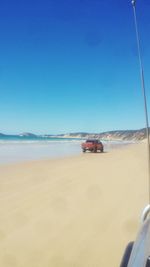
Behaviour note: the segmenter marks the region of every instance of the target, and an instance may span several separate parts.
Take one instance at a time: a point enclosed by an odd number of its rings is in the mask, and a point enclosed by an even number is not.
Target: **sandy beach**
[[[129,241],[134,240],[140,223],[140,217],[142,210],[148,201],[147,163],[146,152],[146,145],[142,143],[103,153],[88,153],[77,156],[73,156],[68,158],[21,163],[0,166],[0,266],[5,267],[99,267],[119,266],[124,249],[126,245]]]

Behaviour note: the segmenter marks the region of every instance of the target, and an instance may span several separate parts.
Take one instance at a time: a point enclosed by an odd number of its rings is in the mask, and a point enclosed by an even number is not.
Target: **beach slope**
[[[148,192],[147,171],[146,148],[146,144],[136,144],[121,149],[111,151],[107,153],[88,153],[78,156],[63,159],[39,161],[0,166],[0,266],[7,267],[100,267],[119,266],[124,248],[129,241],[134,240],[139,226],[141,212],[148,201]]]

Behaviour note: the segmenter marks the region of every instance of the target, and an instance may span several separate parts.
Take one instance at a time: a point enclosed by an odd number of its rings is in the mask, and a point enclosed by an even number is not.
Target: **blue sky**
[[[41,0],[30,0],[11,1],[5,0],[0,2],[0,123],[0,132],[9,133],[31,132],[38,133],[60,133],[84,131],[91,132],[99,132],[120,129],[135,129],[144,127],[145,123],[139,73],[134,25],[132,8],[129,0]],[[150,104],[150,77],[149,73],[150,67],[150,36],[149,32],[150,26],[150,0],[137,0],[137,13],[142,44],[142,51],[148,100]]]

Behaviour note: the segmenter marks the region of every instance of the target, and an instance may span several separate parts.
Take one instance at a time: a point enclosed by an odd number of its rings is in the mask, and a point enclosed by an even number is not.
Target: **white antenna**
[[[142,90],[144,101],[144,108],[145,112],[146,126],[147,144],[148,148],[148,168],[149,186],[149,205],[150,203],[150,139],[149,124],[148,115],[147,102],[145,86],[144,72],[143,67],[141,53],[141,48],[139,34],[137,22],[136,9],[136,0],[132,0],[131,2],[133,7],[134,18],[135,26],[136,36],[137,42],[138,54],[140,70],[141,82]]]

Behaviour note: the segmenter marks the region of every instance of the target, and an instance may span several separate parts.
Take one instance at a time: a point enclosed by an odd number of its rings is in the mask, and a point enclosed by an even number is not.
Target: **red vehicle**
[[[95,139],[91,140],[93,139],[89,139],[85,141],[85,142],[81,144],[82,150],[84,152],[88,151],[95,152],[95,153],[99,150],[101,152],[105,151],[104,150],[104,148],[102,142],[98,141],[100,140]]]

